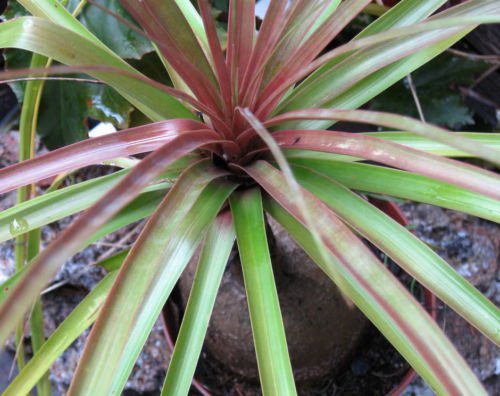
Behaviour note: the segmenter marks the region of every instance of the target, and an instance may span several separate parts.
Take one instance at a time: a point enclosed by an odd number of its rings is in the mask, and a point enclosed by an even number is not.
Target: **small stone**
[[[369,370],[370,369],[370,365],[368,361],[362,358],[360,358],[353,361],[350,366],[352,372],[354,376],[362,376],[366,374]]]

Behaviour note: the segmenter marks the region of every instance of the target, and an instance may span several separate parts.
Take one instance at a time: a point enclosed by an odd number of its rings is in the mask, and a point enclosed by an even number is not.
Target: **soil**
[[[431,246],[475,286],[496,303],[500,305],[500,239],[499,226],[470,216],[425,205],[405,204],[403,208],[419,237]],[[358,348],[337,367],[328,367],[335,375],[319,375],[320,379],[299,384],[299,395],[386,395],[405,373],[408,367],[404,361],[371,325],[364,332],[360,330],[360,339],[353,342]],[[120,249],[128,245],[139,232],[141,224],[137,224],[109,236],[88,248],[67,262],[53,282],[57,287],[42,297],[46,322],[47,337],[103,275],[103,271],[93,264],[113,249]],[[438,315],[439,322],[460,352],[472,367],[491,395],[500,394],[500,356],[496,347],[473,329],[449,309],[440,304]],[[155,327],[135,367],[124,394],[129,395],[158,395],[170,355],[159,321]],[[197,376],[206,383],[213,395],[260,395],[256,381],[246,372],[235,373],[227,369],[227,365],[214,359],[214,348],[207,343],[202,355]],[[70,381],[87,336],[88,330],[59,358],[53,367],[51,377],[57,394],[64,394]],[[5,166],[15,161],[16,134],[0,136],[0,166]],[[13,272],[13,242],[0,243],[0,282]],[[0,354],[0,392],[5,387],[12,364],[12,344],[10,341],[7,352]],[[71,218],[44,228],[43,235],[44,245],[48,243],[71,222]],[[433,394],[421,380],[417,380],[404,392],[405,396]],[[76,175],[77,182],[108,171],[102,167],[91,167]],[[0,210],[10,206],[14,203],[14,193],[0,197]]]

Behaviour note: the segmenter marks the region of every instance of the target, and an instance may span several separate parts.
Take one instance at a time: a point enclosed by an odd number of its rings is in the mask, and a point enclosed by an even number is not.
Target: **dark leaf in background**
[[[88,95],[90,96],[90,100],[88,110],[88,116],[97,120],[112,123],[116,128],[123,129],[128,127],[130,120],[130,114],[132,110],[132,106],[119,94],[112,88],[104,85],[103,85],[88,84]]]
[[[84,84],[71,82],[48,81],[45,85],[45,87],[39,115],[38,132],[42,139],[49,149],[52,149],[73,143],[80,140],[87,138],[88,130],[85,121],[86,120],[88,92]]]
[[[127,27],[113,16],[106,13],[89,3],[81,13],[79,20],[93,33],[109,47],[121,57],[127,59],[139,59],[145,54],[154,51],[150,41]],[[134,24],[133,20],[129,15],[121,6],[118,0],[100,0],[97,2],[112,12]]]
[[[161,61],[156,52],[151,52],[144,55],[140,60],[136,60],[132,59],[128,61],[132,66],[148,77],[154,80],[167,85],[172,86],[171,81]]]
[[[466,125],[474,124],[473,111],[466,106],[458,86],[470,86],[480,74],[489,67],[485,62],[458,57],[447,54],[443,54],[412,74],[413,82],[427,122],[445,126],[458,130]],[[418,118],[418,113],[407,79],[396,84],[371,101],[371,108],[382,111],[389,111]]]

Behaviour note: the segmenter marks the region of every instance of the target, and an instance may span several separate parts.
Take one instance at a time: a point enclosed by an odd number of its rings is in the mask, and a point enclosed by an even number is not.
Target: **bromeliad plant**
[[[80,249],[112,231],[148,215],[150,219],[132,249],[102,263],[110,272],[35,354],[6,391],[6,395],[26,394],[43,376],[57,356],[87,327],[94,324],[70,389],[69,395],[119,395],[163,304],[197,248],[202,248],[197,273],[163,391],[164,395],[187,394],[196,365],[221,277],[235,239],[241,259],[263,394],[272,395],[296,394],[266,237],[265,213],[277,220],[338,286],[346,298],[355,303],[438,394],[486,394],[480,383],[429,315],[364,244],[360,238],[369,240],[496,344],[500,341],[499,313],[496,307],[415,236],[365,200],[366,194],[384,195],[434,204],[500,223],[500,178],[494,173],[446,157],[478,157],[500,166],[499,134],[458,134],[402,116],[354,109],[455,43],[478,24],[500,22],[500,5],[497,0],[472,0],[432,16],[445,0],[405,0],[381,16],[352,41],[327,52],[321,52],[341,30],[369,4],[371,0],[272,0],[261,26],[256,31],[253,0],[230,0],[226,51],[220,43],[208,1],[200,0],[196,10],[188,0],[124,0],[120,1],[154,43],[175,87],[168,87],[144,77],[105,46],[55,0],[19,1],[33,16],[0,23],[0,46],[35,51],[32,74],[82,71],[112,87],[149,118],[152,123],[75,144],[0,170],[0,191],[7,192],[77,168],[106,161],[124,165],[123,171],[51,192],[8,209],[0,214],[0,237],[4,241],[74,213],[85,210],[62,235],[7,281],[0,291],[0,340],[3,344],[64,261]],[[359,134],[325,130],[339,119],[388,127],[396,131]],[[47,56],[71,67],[46,70]],[[151,153],[140,160],[122,158],[141,153]],[[35,126],[33,115],[25,114],[24,122]]]

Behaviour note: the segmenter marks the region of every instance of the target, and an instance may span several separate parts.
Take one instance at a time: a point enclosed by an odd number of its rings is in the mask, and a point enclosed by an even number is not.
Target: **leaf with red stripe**
[[[218,141],[214,136],[214,132],[200,133],[193,136],[186,134],[179,135],[142,160],[121,182],[84,213],[64,232],[52,243],[30,264],[29,268],[23,275],[16,287],[0,305],[0,344],[3,343],[47,283],[57,272],[59,268],[67,259],[81,248],[83,241],[91,237],[93,233],[101,227],[143,190],[146,186],[162,173],[167,166],[190,152],[204,146]]]
[[[342,276],[343,281],[339,286],[382,332],[428,383],[440,394],[463,394],[486,395],[482,385],[433,320],[390,272],[335,214],[323,202],[304,190],[304,196],[314,215],[322,235],[324,245],[331,255],[327,263],[318,251],[304,219],[283,174],[262,160],[245,169],[267,192],[272,198],[266,200],[265,209],[288,230],[292,236],[328,275]]]
[[[273,137],[282,148],[293,149],[303,149],[348,155],[366,159],[443,181],[475,191],[496,199],[500,199],[500,177],[493,173],[465,163],[416,150],[399,144],[365,135],[344,132],[317,130],[284,130],[273,133]],[[259,151],[249,152],[249,157]],[[266,149],[261,147],[261,151]]]
[[[173,141],[183,135],[185,140],[190,137],[198,141],[200,137],[217,141],[221,137],[212,131],[207,129],[205,124],[192,120],[183,120],[179,119],[158,122],[87,140],[66,146],[30,160],[0,169],[0,193],[4,193],[25,185],[28,185],[59,174],[93,164],[99,164],[104,161],[119,157],[154,151],[168,142]]]

